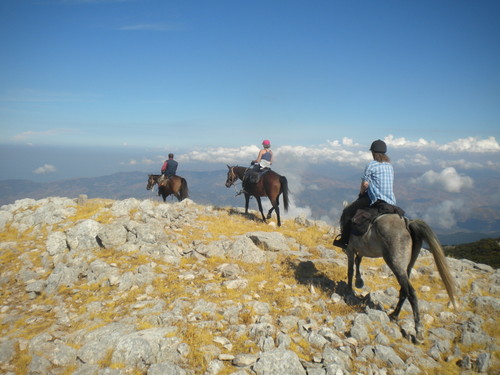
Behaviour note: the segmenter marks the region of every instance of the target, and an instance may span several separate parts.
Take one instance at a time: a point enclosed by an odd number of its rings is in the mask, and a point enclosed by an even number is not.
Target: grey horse
[[[363,256],[374,258],[382,257],[393,272],[401,288],[397,305],[390,315],[391,319],[396,320],[407,297],[412,307],[416,334],[414,341],[418,343],[423,341],[423,327],[420,320],[417,295],[409,280],[411,271],[420,252],[423,242],[427,242],[432,253],[439,273],[452,303],[456,309],[454,280],[448,268],[445,255],[437,238],[429,226],[423,220],[409,220],[396,214],[386,214],[378,217],[370,226],[367,232],[361,236],[351,235],[345,251],[348,257],[348,286],[353,294],[352,283],[355,262],[356,266],[356,288],[362,288],[364,284],[360,272],[360,264]]]

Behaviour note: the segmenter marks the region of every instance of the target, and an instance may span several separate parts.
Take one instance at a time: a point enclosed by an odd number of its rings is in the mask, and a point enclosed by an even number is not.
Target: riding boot
[[[347,248],[350,234],[350,221],[345,224],[341,230],[341,234],[340,234],[334,239],[333,244],[335,246],[339,247],[343,249]]]

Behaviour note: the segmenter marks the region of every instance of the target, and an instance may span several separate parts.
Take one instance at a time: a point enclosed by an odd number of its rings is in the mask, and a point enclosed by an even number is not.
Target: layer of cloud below
[[[429,188],[436,188],[453,193],[459,193],[463,189],[473,187],[474,183],[472,178],[458,173],[453,167],[448,167],[438,173],[432,170],[425,172],[422,176],[410,180],[410,183],[422,185]]]

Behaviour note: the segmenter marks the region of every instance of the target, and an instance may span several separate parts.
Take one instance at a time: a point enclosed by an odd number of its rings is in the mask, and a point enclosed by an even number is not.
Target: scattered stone
[[[168,204],[132,199],[104,203],[98,214],[73,222],[76,211],[90,202],[87,196],[74,199],[54,197],[40,200],[26,199],[0,207],[0,231],[16,230],[26,242],[12,240],[0,243],[0,251],[7,261],[0,275],[3,298],[0,302],[0,373],[12,374],[17,371],[15,364],[26,363],[26,372],[34,374],[57,373],[119,375],[124,370],[151,375],[166,374],[181,375],[230,373],[234,375],[286,374],[309,375],[345,375],[353,373],[408,375],[438,373],[444,361],[458,372],[491,373],[500,366],[494,354],[498,350],[497,340],[488,329],[495,326],[500,306],[500,273],[488,266],[452,259],[449,263],[460,290],[457,299],[462,308],[453,311],[440,301],[448,298],[433,283],[439,279],[430,252],[423,250],[411,275],[412,279],[425,278],[425,284],[418,289],[421,318],[426,328],[425,346],[411,344],[414,326],[409,303],[405,302],[399,322],[390,321],[388,314],[398,301],[399,289],[392,287],[365,287],[363,292],[348,298],[343,280],[334,280],[332,275],[318,271],[323,264],[333,267],[345,267],[346,259],[343,253],[323,244],[310,248],[286,236],[277,228],[231,236],[217,236],[206,231],[206,223],[199,216],[219,219],[221,209],[196,205],[192,200]],[[295,280],[283,280],[273,285],[262,271],[281,272],[284,267],[292,267],[295,260],[308,267],[296,270]],[[394,277],[388,266],[361,266],[367,278],[376,277],[383,281]],[[297,226],[327,228],[329,241],[338,230],[325,224],[298,217]],[[199,354],[204,370],[190,368],[190,359]],[[33,326],[34,336],[19,334]],[[16,262],[16,270],[10,270],[8,262]],[[285,256],[292,261],[288,264],[281,263]],[[200,237],[193,240],[191,233],[200,233]],[[430,293],[439,301],[430,301]]]

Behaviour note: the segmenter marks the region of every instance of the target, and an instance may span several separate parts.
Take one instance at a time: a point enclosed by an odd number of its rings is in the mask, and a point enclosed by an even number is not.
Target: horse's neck
[[[237,168],[237,172],[236,170],[235,173],[238,177],[239,179],[243,180],[243,178],[246,172],[249,168],[245,167],[235,167]]]

